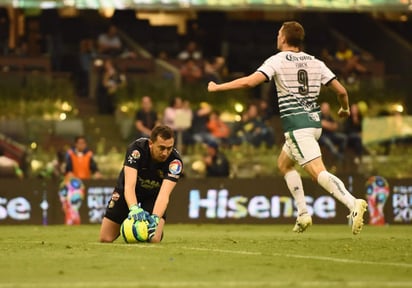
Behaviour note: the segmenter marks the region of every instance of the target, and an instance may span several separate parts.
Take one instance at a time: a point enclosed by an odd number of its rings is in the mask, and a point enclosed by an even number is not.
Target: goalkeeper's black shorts
[[[106,207],[106,211],[104,217],[105,217],[121,225],[123,221],[127,218],[129,211],[127,204],[124,197],[124,192],[119,192],[114,190],[111,198],[108,203]],[[139,199],[139,203],[143,209],[151,214],[153,210],[156,199],[155,197],[149,197],[151,198],[146,197],[146,198]],[[166,221],[166,213],[161,217]]]

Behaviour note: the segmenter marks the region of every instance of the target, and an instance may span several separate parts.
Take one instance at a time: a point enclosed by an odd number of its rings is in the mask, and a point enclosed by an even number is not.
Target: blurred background
[[[216,1],[61,0],[37,1],[10,0],[0,2],[0,146],[5,156],[16,161],[22,172],[0,168],[2,177],[36,178],[41,177],[61,177],[64,172],[62,155],[73,145],[76,136],[84,135],[104,179],[115,179],[122,165],[127,144],[144,133],[138,126],[146,121],[136,113],[144,107],[144,96],[150,97],[150,108],[157,116],[156,123],[171,121],[178,136],[178,147],[185,163],[185,178],[208,178],[206,157],[212,140],[227,158],[230,166],[229,178],[277,177],[276,159],[283,141],[278,112],[276,93],[272,82],[251,90],[212,94],[206,92],[207,81],[225,81],[254,72],[265,60],[276,52],[276,34],[284,21],[296,20],[302,23],[306,31],[305,51],[324,61],[348,89],[352,105],[356,103],[361,120],[361,129],[356,135],[361,142],[361,149],[349,141],[343,152],[343,161],[337,162],[334,153],[322,146],[326,164],[336,173],[385,176],[392,178],[410,178],[412,173],[411,147],[412,119],[410,115],[412,108],[412,0],[344,1],[286,1],[280,0]],[[319,100],[330,104],[332,115],[336,116],[338,107],[335,97],[325,89]],[[339,132],[349,135],[344,122],[338,120]],[[176,112],[172,118],[167,120],[169,108]]]

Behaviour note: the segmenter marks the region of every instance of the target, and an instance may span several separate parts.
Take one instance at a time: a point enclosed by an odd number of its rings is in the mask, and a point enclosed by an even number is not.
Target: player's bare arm
[[[239,89],[252,88],[266,81],[267,79],[265,75],[263,73],[259,72],[255,72],[247,76],[239,78],[229,82],[221,83],[223,84],[218,84],[212,81],[211,80],[208,84],[208,91],[211,92],[215,92],[222,91]]]
[[[338,102],[339,102],[341,107],[338,112],[338,116],[342,118],[346,118],[350,116],[349,100],[347,91],[343,86],[337,79],[333,79],[329,84],[328,87],[334,91],[337,96]]]
[[[165,179],[162,183],[160,190],[153,209],[153,214],[158,215],[156,216],[162,217],[164,214],[168,205],[170,196],[172,192],[176,185],[176,182],[175,182]]]
[[[137,182],[137,178],[138,172],[136,169],[126,166],[124,166],[125,183],[124,190],[124,194],[127,205],[130,207],[133,205],[137,205],[138,203],[137,198],[135,193],[135,189]]]

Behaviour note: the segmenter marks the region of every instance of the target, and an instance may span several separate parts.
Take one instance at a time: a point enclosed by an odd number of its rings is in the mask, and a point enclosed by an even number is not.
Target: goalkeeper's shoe
[[[350,222],[352,226],[352,232],[355,236],[361,232],[364,223],[363,216],[367,209],[367,204],[365,200],[361,199],[356,199],[354,208],[348,216]]]
[[[296,223],[293,229],[293,232],[302,233],[310,226],[312,225],[312,220],[311,216],[307,213],[306,213],[299,215],[297,218]]]

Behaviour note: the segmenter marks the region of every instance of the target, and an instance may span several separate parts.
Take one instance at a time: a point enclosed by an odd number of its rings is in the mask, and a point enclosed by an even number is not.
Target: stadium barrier
[[[172,195],[167,214],[167,223],[235,223],[290,224],[294,223],[296,216],[296,209],[290,194],[282,178],[259,178],[255,179],[181,179]],[[81,186],[76,184],[72,187],[64,187],[55,180],[39,179],[32,179],[20,180],[2,178],[0,192],[0,225],[7,224],[35,224],[39,225],[58,224],[83,224],[100,223],[107,204],[111,199],[115,180],[96,180],[84,181]],[[340,176],[355,196],[367,199],[369,203],[369,213],[366,217],[366,223],[379,225],[388,224],[411,224],[412,218],[412,179],[389,179],[382,181],[375,177],[367,179],[360,177]],[[310,212],[313,216],[314,224],[347,224],[347,209],[319,186],[309,179],[304,179],[304,186],[307,192],[306,198]],[[76,187],[83,189],[84,194],[76,193]],[[78,212],[78,220],[70,220]]]

